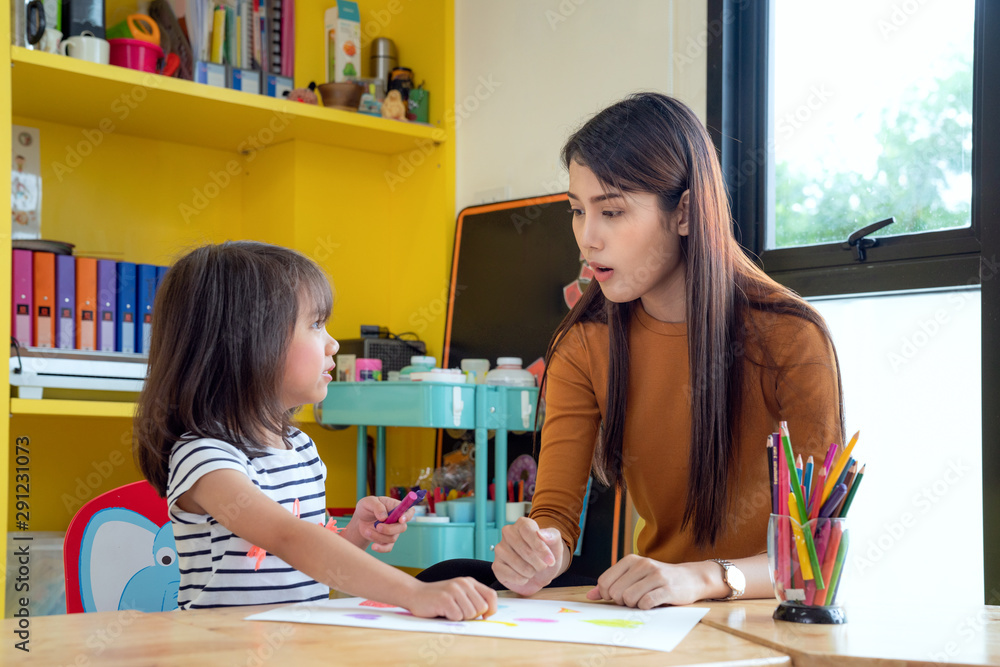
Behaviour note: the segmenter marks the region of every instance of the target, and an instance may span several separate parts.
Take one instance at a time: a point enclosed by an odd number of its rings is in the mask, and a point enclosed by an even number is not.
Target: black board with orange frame
[[[459,214],[456,231],[442,367],[457,368],[464,358],[487,358],[494,367],[498,356],[521,356],[525,367],[543,357],[551,336],[568,311],[576,290],[585,284],[579,280],[587,274],[574,238],[566,195],[562,194],[497,203],[467,208]],[[613,491],[593,483],[580,556],[575,557],[570,572],[596,577],[623,554],[624,505]],[[532,434],[509,434],[508,446],[509,458],[533,451]],[[462,442],[444,431],[439,441],[438,462]]]

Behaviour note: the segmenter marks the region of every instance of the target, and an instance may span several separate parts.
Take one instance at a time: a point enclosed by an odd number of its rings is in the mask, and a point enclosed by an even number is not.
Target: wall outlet
[[[488,204],[507,200],[511,199],[511,192],[509,184],[489,189],[475,192],[475,199],[478,204]]]

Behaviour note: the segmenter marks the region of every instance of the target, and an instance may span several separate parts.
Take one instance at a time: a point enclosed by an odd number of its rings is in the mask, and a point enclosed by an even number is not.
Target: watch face
[[[746,590],[746,580],[742,571],[735,566],[731,566],[726,568],[727,578],[727,582],[734,591],[741,594]]]

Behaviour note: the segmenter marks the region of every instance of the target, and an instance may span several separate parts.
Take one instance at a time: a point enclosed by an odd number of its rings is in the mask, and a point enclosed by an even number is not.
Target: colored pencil
[[[816,475],[816,479],[813,485],[812,494],[809,502],[808,515],[810,520],[815,519],[819,516],[820,506],[820,498],[825,481],[826,470],[821,467]]]
[[[851,466],[849,471],[844,481],[847,491],[836,508],[834,510],[832,517],[839,517],[846,500],[847,495],[852,487],[854,479],[856,475],[858,467],[858,463],[856,460]]]
[[[838,522],[832,522],[830,538],[825,551],[822,572],[824,576],[824,581],[828,581],[831,578],[840,544],[843,534],[842,525]]]
[[[851,456],[848,460],[847,465],[841,472],[837,480],[835,485],[845,483],[846,477],[851,466],[854,464],[855,460]]]
[[[771,510],[771,514],[778,514],[777,491],[777,479],[773,446],[771,443],[771,437],[768,436],[766,442],[767,463],[769,483],[772,501]]]
[[[804,497],[808,499],[811,494],[812,482],[814,466],[814,461],[812,455],[809,455],[803,473]]]
[[[823,581],[811,531],[805,530],[804,535],[811,568],[817,580],[817,587],[823,587]],[[799,478],[795,477],[791,484],[798,516],[802,517],[807,516],[805,509],[805,503],[802,497]],[[781,421],[780,425],[783,443],[785,448],[785,454],[790,471],[794,469],[793,454],[787,428],[787,422]]]
[[[824,463],[824,469],[828,475],[833,464],[836,456],[838,446],[835,442],[830,444]]]
[[[834,512],[846,495],[847,491],[847,486],[841,483],[836,485],[830,495],[822,506],[819,513],[820,518],[828,518],[834,516]]]
[[[849,533],[844,533],[841,538],[828,590],[825,603],[827,605],[831,605],[835,596],[840,577],[846,557],[849,544]]]
[[[859,437],[860,431],[858,431],[852,437],[846,449],[839,456],[832,472],[828,475],[823,495],[824,501],[829,495],[840,476],[841,472],[845,467],[852,451]]]
[[[791,585],[790,569],[791,549],[791,539],[790,528],[787,520],[780,520],[779,525],[779,565],[783,587],[787,590]],[[786,458],[784,454],[784,445],[779,434],[773,434],[778,451],[779,475],[778,487],[779,515],[787,518],[788,512],[787,495],[790,485]]]
[[[860,469],[854,479],[850,490],[845,500],[844,505],[839,514],[840,517],[846,517],[848,511],[853,501],[856,492],[860,484],[865,472],[865,464]]]
[[[807,526],[805,531],[799,519],[796,500],[792,497],[790,497],[789,502],[791,522],[791,527],[794,535],[796,548],[799,560],[800,568],[802,575],[805,580],[810,580],[814,579],[816,574],[820,574],[819,567],[814,571],[811,564],[811,560],[806,543],[805,535],[812,535]],[[791,492],[788,496],[793,496]]]

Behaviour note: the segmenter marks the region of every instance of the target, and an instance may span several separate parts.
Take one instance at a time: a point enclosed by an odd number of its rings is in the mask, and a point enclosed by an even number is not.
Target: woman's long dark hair
[[[662,213],[674,212],[684,192],[688,191],[689,235],[681,237],[681,249],[686,258],[687,322],[691,392],[691,437],[689,485],[683,524],[692,523],[696,543],[703,547],[714,543],[724,527],[732,490],[731,470],[738,444],[734,439],[740,420],[745,370],[748,330],[753,336],[750,309],[795,315],[818,326],[829,339],[830,334],[821,316],[797,294],[775,282],[745,255],[733,236],[731,215],[718,159],[709,135],[692,111],[681,103],[660,93],[635,94],[600,112],[569,138],[561,155],[566,168],[574,162],[590,169],[604,186],[624,192],[656,193]],[[635,303],[616,303],[606,300],[596,280],[591,282],[581,299],[559,325],[549,345],[546,357],[547,366],[562,336],[578,322],[599,321],[608,325],[609,351],[607,402],[594,469],[606,484],[625,488],[622,459],[629,372],[629,327]],[[760,365],[768,364],[768,352],[762,345]],[[839,418],[843,432],[842,389]]]
[[[156,294],[149,357],[149,368],[134,419],[134,457],[142,473],[161,496],[165,495],[171,449],[182,437],[219,439],[234,445],[250,456],[265,451],[269,436],[286,437],[292,413],[280,403],[280,386],[287,350],[299,312],[300,299],[315,308],[317,320],[327,320],[332,309],[332,295],[327,278],[315,262],[294,250],[257,242],[243,241],[200,247],[181,258],[168,271]]]

